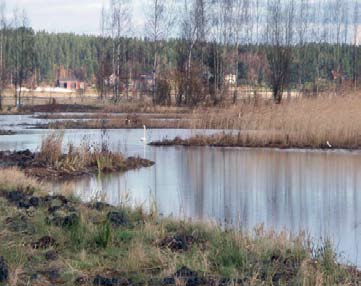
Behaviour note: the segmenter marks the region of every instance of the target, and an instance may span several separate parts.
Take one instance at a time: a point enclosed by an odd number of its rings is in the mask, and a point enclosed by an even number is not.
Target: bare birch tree
[[[153,103],[160,103],[158,96],[158,90],[160,58],[160,54],[162,50],[163,43],[169,35],[173,27],[174,21],[174,15],[172,12],[174,5],[173,1],[165,0],[151,0],[148,10],[146,14],[147,16],[145,28],[146,33],[149,37],[152,43],[153,65]]]
[[[309,0],[300,0],[297,6],[296,19],[297,23],[296,28],[298,38],[298,42],[299,52],[297,76],[298,76],[298,93],[302,93],[305,81],[305,69],[307,64],[307,60],[308,54],[307,55],[308,39],[309,22],[310,14],[310,7]]]
[[[110,25],[109,29],[113,40],[113,95],[115,102],[119,101],[120,97],[121,83],[122,61],[121,38],[125,36],[129,33],[130,29],[130,22],[131,22],[129,1],[125,0],[110,0]]]
[[[294,31],[293,32],[294,10],[294,0],[290,0],[289,3],[285,4],[280,0],[269,0],[267,7],[268,11],[267,27],[266,29],[268,45],[267,50],[267,56],[270,68],[269,80],[272,90],[273,98],[276,104],[281,103],[284,89],[289,85],[290,67],[292,59],[292,39]]]
[[[0,1],[0,49],[0,110],[2,110],[3,106],[2,100],[4,87],[5,87],[5,78],[6,74],[5,59],[4,55],[5,53],[5,37],[6,37],[5,33],[6,28],[5,9],[6,8],[5,1],[1,0],[3,1]]]
[[[358,73],[358,69],[357,62],[358,56],[359,38],[359,34],[358,36],[359,30],[359,25],[360,9],[360,5],[358,1],[359,0],[354,0],[353,7],[353,58],[353,75],[354,87],[355,91],[357,89]]]
[[[20,107],[22,103],[22,95],[24,84],[29,77],[32,76],[35,69],[36,63],[36,54],[34,49],[35,45],[34,38],[34,32],[29,26],[29,20],[24,9],[20,15],[18,10],[14,10],[13,27],[13,31],[11,39],[12,43],[13,55],[13,81],[15,92],[15,106]]]

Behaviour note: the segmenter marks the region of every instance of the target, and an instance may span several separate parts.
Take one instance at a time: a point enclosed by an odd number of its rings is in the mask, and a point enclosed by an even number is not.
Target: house
[[[145,92],[149,92],[153,90],[154,86],[154,80],[153,75],[147,74],[142,74],[144,75],[140,75],[138,79],[136,81],[136,90],[138,91]]]
[[[140,80],[145,86],[149,88],[153,88],[154,84],[154,79],[153,75],[147,75],[145,74],[140,76]]]
[[[225,76],[224,81],[226,85],[230,85],[234,86],[236,84],[237,76],[234,74],[228,74],[226,75]]]
[[[84,91],[86,87],[86,86],[85,82],[77,80],[78,79],[58,79],[56,83],[56,87],[61,88],[68,89],[66,90],[80,91]]]

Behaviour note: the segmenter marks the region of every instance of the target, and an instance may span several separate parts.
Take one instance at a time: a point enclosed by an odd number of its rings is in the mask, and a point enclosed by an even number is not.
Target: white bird
[[[329,148],[332,148],[332,146],[328,140],[326,143]]]
[[[146,134],[147,130],[145,125],[143,126],[144,128],[144,138],[143,136],[140,140],[143,142],[146,142],[147,140]]]

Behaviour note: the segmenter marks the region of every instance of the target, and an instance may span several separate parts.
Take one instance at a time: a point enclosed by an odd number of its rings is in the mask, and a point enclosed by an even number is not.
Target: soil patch
[[[166,237],[157,243],[158,246],[162,248],[166,248],[170,249],[174,252],[178,252],[187,251],[191,248],[194,243],[197,243],[196,238],[191,235],[181,234],[174,234],[176,235]]]
[[[40,153],[34,153],[29,150],[24,151],[19,151],[15,152],[5,151],[0,152],[0,167],[9,167],[16,166],[23,170],[28,175],[36,177],[40,179],[64,180],[85,175],[94,174],[101,172],[105,173],[118,172],[124,172],[145,167],[150,167],[156,164],[152,161],[136,157],[130,157],[126,159],[122,159],[118,154],[107,153],[107,158],[113,158],[112,164],[100,166],[100,162],[95,162],[77,169],[73,166],[68,164],[52,164],[47,160],[40,159],[38,155]],[[66,155],[62,155],[61,161],[68,161]],[[24,194],[14,193],[10,195],[17,195],[21,196]],[[31,204],[35,202],[28,202]]]

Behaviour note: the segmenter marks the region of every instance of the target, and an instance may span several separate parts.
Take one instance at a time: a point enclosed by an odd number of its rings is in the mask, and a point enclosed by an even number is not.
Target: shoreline
[[[159,218],[154,210],[145,211],[141,208],[131,209],[125,206],[115,207],[102,202],[83,203],[73,196],[49,195],[44,188],[37,187],[33,181],[26,183],[27,178],[17,174],[22,179],[5,184],[0,177],[0,225],[3,230],[0,234],[0,238],[3,243],[0,247],[0,284],[19,279],[17,285],[83,285],[166,285],[170,286],[183,285],[204,286],[209,285],[292,285],[308,281],[308,285],[343,285],[353,282],[361,282],[361,272],[355,267],[337,262],[337,256],[328,240],[316,249],[312,248],[312,243],[303,236],[292,236],[285,232],[268,232],[261,228],[256,229],[250,234],[234,230],[225,231],[216,226],[203,223],[190,223],[169,218]],[[22,267],[22,273],[17,272],[18,267]],[[16,259],[14,253],[20,256],[21,260]]]
[[[15,135],[16,133],[15,131],[11,130],[1,130],[0,128],[0,136],[6,136]]]
[[[203,135],[198,135],[185,139],[176,136],[174,139],[165,139],[163,140],[151,142],[147,145],[155,147],[170,147],[174,146],[191,147],[204,147],[227,148],[239,148],[262,149],[293,150],[338,151],[361,151],[361,146],[345,146],[331,145],[331,143],[327,142],[315,145],[303,144],[289,144],[289,145],[275,141],[273,142],[253,142],[245,135],[238,135],[217,134],[205,136]]]
[[[155,162],[137,157],[130,157],[124,158],[117,154],[105,152],[96,156],[100,156],[98,160],[80,166],[76,163],[71,163],[71,160],[81,160],[75,156],[71,158],[64,154],[57,158],[55,163],[48,162],[49,158],[41,158],[44,156],[40,153],[34,153],[29,150],[11,152],[9,151],[0,151],[0,158],[2,165],[0,163],[0,170],[6,168],[13,167],[17,167],[24,171],[25,174],[32,177],[43,180],[58,181],[66,181],[84,176],[102,173],[106,174],[118,172],[125,172],[153,166]],[[104,160],[100,157],[104,156]]]

